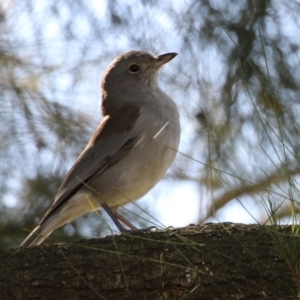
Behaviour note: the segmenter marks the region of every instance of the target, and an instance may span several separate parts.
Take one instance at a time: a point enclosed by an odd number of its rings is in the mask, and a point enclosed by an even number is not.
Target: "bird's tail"
[[[41,224],[35,228],[27,237],[21,244],[20,247],[30,247],[32,246],[41,244],[47,237],[48,236],[51,234],[52,230],[50,231],[46,229],[48,228],[42,228],[46,226],[44,226]]]

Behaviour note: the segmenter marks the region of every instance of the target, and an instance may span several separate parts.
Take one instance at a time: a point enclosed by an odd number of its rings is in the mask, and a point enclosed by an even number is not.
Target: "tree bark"
[[[184,228],[144,233],[134,233],[110,236],[100,239],[85,240],[74,244],[47,244],[30,248],[5,250],[0,252],[0,299],[127,299],[268,299],[298,299],[299,281],[299,237],[293,233],[293,226],[265,226],[222,223],[218,224],[192,225]]]

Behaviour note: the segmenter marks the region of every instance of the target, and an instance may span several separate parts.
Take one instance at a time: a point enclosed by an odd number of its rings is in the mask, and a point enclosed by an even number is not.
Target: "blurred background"
[[[0,5],[0,248],[16,247],[36,225],[52,202],[63,178],[87,143],[101,118],[99,82],[106,67],[117,55],[132,50],[145,50],[155,55],[178,51],[178,56],[164,67],[160,75],[161,88],[177,102],[181,114],[182,134],[180,148],[176,160],[162,181],[141,200],[118,211],[139,227],[155,224],[160,227],[172,226],[176,227],[196,223],[226,221],[248,223],[292,223],[298,221],[299,197],[300,99],[299,84],[300,72],[299,1],[281,0],[239,0],[131,1],[127,0],[49,1],[1,0]],[[116,232],[108,217],[100,211],[90,213],[54,232],[45,242],[61,241],[70,242],[85,238],[99,237]]]

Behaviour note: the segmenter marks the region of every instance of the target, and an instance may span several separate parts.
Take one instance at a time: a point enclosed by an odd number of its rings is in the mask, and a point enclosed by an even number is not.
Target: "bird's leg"
[[[114,213],[109,207],[106,203],[105,203],[101,205],[102,207],[105,211],[110,217],[115,224],[121,233],[122,232],[128,232],[128,230],[124,228],[117,218]]]
[[[122,216],[116,212],[114,214],[116,218],[127,226],[132,230],[134,231],[139,229],[137,228],[126,219]]]
[[[139,232],[137,231],[143,232],[147,232],[152,230],[153,229],[158,227],[152,226],[143,229],[139,229],[137,228],[122,216],[116,212],[113,212],[109,206],[105,203],[101,205],[103,206],[102,207],[105,211],[111,218],[119,230],[119,231],[123,233],[126,232]],[[120,222],[120,221],[130,228],[130,230],[124,228]]]

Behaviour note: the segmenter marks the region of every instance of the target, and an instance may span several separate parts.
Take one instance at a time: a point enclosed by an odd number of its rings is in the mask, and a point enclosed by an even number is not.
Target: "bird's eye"
[[[134,74],[138,73],[140,69],[138,65],[134,64],[132,64],[131,66],[130,64],[129,71],[130,73]]]

